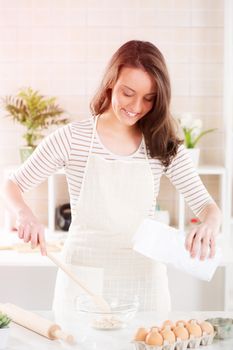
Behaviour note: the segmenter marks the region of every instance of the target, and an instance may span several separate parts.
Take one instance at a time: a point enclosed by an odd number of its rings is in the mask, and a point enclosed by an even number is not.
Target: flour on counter
[[[100,319],[96,319],[92,320],[91,325],[92,327],[96,329],[103,330],[118,329],[123,327],[124,323],[120,320],[117,318],[113,316],[109,317],[104,317]]]

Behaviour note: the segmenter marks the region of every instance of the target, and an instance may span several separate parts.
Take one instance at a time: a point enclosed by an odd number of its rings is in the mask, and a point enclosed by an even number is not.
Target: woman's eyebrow
[[[130,90],[135,93],[136,91],[128,86],[123,84],[122,86]],[[150,92],[152,93],[148,93],[145,95],[156,95],[156,92]]]

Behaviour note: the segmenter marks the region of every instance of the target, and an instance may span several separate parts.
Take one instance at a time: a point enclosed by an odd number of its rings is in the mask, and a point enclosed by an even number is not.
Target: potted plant
[[[7,96],[2,99],[3,107],[7,112],[7,116],[11,117],[15,121],[24,126],[26,130],[23,136],[25,144],[20,150],[21,161],[23,162],[32,153],[36,146],[37,141],[43,137],[43,131],[52,125],[59,125],[67,123],[69,120],[61,116],[64,112],[62,108],[56,103],[56,98],[54,97],[47,98],[39,93],[39,92],[30,88],[21,89],[15,96]]]
[[[190,113],[185,113],[178,117],[178,121],[182,129],[184,137],[184,144],[189,151],[191,157],[195,166],[197,166],[199,161],[199,159],[200,149],[196,147],[201,138],[205,135],[217,129],[210,129],[202,131],[202,123],[201,119],[194,119]]]
[[[7,315],[0,312],[0,349],[5,349],[7,347],[8,337],[9,339],[9,334],[10,330],[9,325],[11,321],[11,320]]]

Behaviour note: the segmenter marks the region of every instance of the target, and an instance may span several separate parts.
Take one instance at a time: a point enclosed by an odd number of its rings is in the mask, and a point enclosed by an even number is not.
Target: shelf
[[[233,263],[233,246],[232,244],[228,244],[230,243],[224,239],[224,235],[220,235],[219,242],[219,247],[221,248],[222,254],[222,260],[220,264],[220,266],[226,266]]]
[[[20,243],[21,241],[17,236],[17,232],[15,231],[11,231],[7,230],[2,227],[3,228],[0,228],[1,239],[0,240],[0,244],[4,243],[5,244]],[[47,227],[45,227],[45,238],[49,241],[57,240],[61,240],[66,239],[67,235],[68,235],[68,231],[56,230],[51,230]]]
[[[204,165],[206,166],[201,166],[197,168],[198,173],[204,175],[216,175],[214,174],[218,175],[225,174],[225,170],[226,171],[224,167],[222,166]]]
[[[197,168],[197,171],[199,175],[215,175],[219,176],[220,180],[219,199],[220,197],[220,207],[222,211],[223,215],[222,226],[222,231],[228,235],[229,229],[229,221],[227,216],[226,205],[226,200],[227,202],[226,195],[227,197],[226,190],[226,169],[222,166],[216,166],[210,165],[212,166],[204,165],[206,166],[201,166]],[[185,203],[184,198],[182,194],[179,194],[178,199],[179,197],[179,210],[178,225],[181,230],[184,230],[185,220]]]
[[[58,240],[66,239],[68,234],[68,231],[56,230],[50,230],[47,226],[45,229],[45,235],[46,239],[51,240],[55,240],[60,239]]]

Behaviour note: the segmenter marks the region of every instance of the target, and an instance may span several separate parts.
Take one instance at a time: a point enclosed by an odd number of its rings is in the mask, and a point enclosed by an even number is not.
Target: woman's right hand
[[[29,208],[21,211],[17,214],[16,219],[16,227],[18,231],[18,236],[19,238],[24,240],[25,243],[31,242],[31,247],[34,248],[38,246],[39,245],[40,246],[41,254],[43,255],[47,255],[45,238],[44,231],[44,227],[37,219],[30,210]]]

